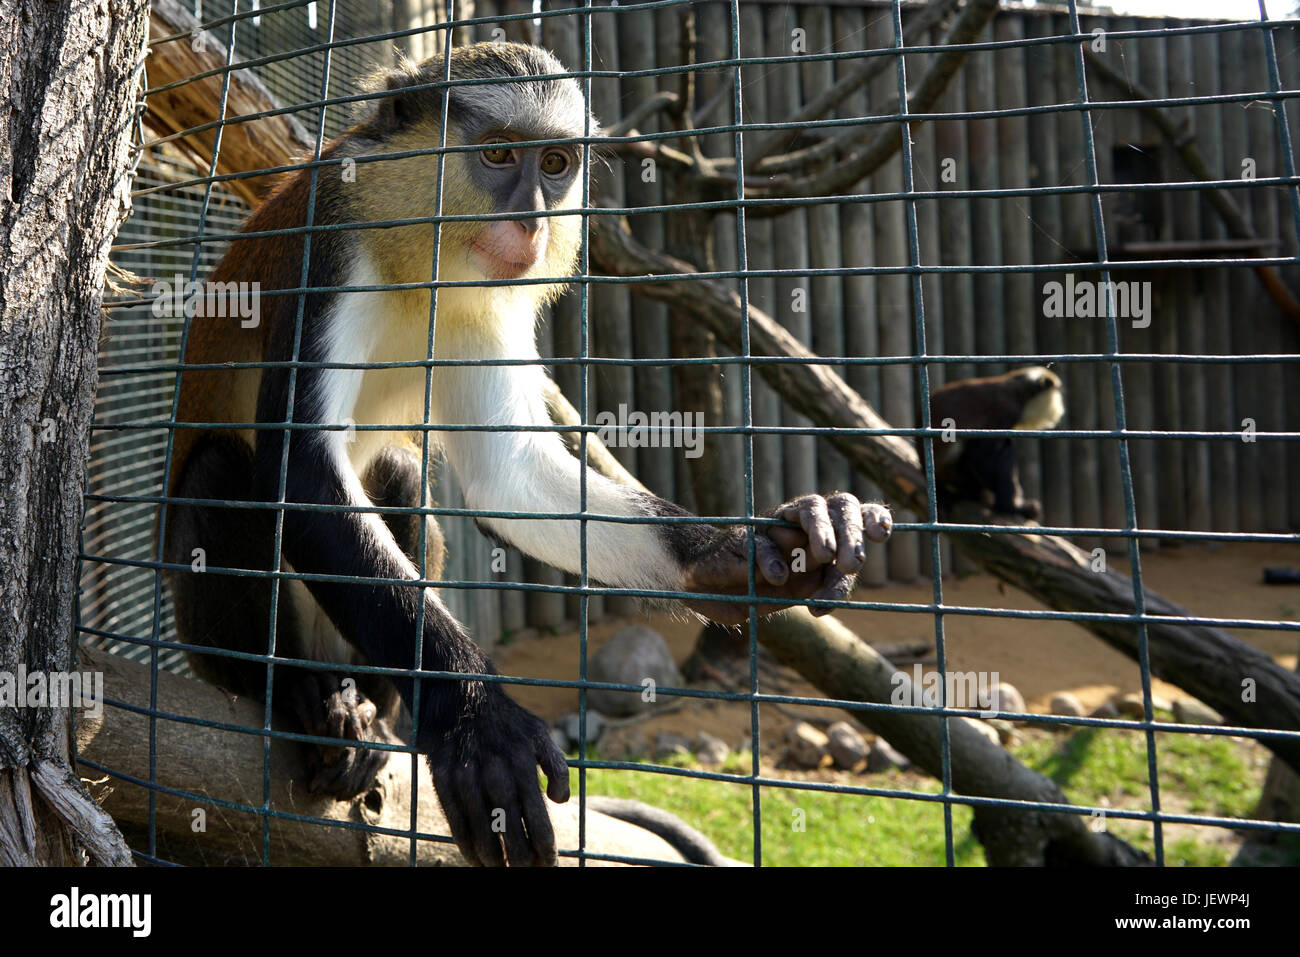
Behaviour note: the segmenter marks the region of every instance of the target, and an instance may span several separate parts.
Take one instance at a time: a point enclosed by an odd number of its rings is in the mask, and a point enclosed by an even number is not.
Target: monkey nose
[[[543,224],[543,220],[539,218],[527,218],[514,221],[516,226],[520,228],[528,238],[534,237],[540,230]]]

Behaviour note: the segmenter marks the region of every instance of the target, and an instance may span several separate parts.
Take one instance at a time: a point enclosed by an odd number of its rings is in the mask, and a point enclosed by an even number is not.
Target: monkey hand
[[[549,815],[538,787],[537,770],[539,764],[547,778],[546,796],[559,804],[569,799],[568,767],[564,756],[551,739],[546,724],[509,698],[497,683],[478,684],[476,701],[465,709],[452,729],[421,737],[439,799],[458,847],[469,864],[481,866],[555,866],[557,858],[554,833]]]
[[[767,516],[795,523],[800,527],[765,526],[755,531],[756,589],[758,596],[790,600],[784,604],[758,604],[759,615],[769,614],[802,600],[847,600],[865,557],[866,542],[882,543],[891,535],[892,515],[886,505],[874,503],[862,504],[851,493],[835,492],[828,496],[805,495],[774,510]],[[727,595],[747,595],[749,568],[746,527],[734,526],[724,530],[687,569],[685,590]],[[749,619],[746,604],[703,599],[687,603],[692,609],[721,624],[736,625]],[[832,608],[812,608],[813,616],[828,614]]]

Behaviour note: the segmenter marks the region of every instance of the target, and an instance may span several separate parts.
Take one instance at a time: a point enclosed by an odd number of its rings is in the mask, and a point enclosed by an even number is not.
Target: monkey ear
[[[381,133],[391,133],[402,127],[410,119],[411,106],[408,95],[402,92],[410,83],[410,77],[401,71],[389,73],[386,78],[383,89],[385,94],[379,98],[377,111],[373,123]]]
[[[395,68],[374,74],[363,82],[363,87],[374,93],[380,94],[376,100],[376,106],[371,118],[371,125],[382,135],[392,133],[408,122],[413,111],[412,94],[403,91],[420,81],[419,66],[399,52]]]

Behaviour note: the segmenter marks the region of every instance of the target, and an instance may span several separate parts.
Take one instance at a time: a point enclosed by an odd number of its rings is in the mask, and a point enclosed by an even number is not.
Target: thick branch
[[[1263,729],[1300,729],[1300,677],[1274,662],[1269,656],[1220,629],[1168,619],[1191,617],[1190,612],[1147,589],[1143,595],[1152,672],[1214,707],[1232,724]],[[1131,616],[1137,614],[1132,581],[1112,571],[1093,572],[1089,556],[1065,540],[1038,535],[948,532],[956,544],[995,575],[1057,610]],[[639,245],[624,225],[607,216],[594,218],[590,232],[593,261],[612,275],[682,275],[681,279],[647,282],[638,290],[701,322],[736,352],[740,352],[742,319],[739,296],[720,281],[685,278],[693,271],[687,264]],[[798,363],[760,363],[756,368],[789,405],[819,426],[844,430],[889,429],[888,425],[867,402],[826,365]],[[838,431],[827,436],[857,472],[879,485],[893,501],[922,515],[929,514],[926,487],[916,449],[901,437]],[[751,306],[748,315],[751,354],[819,360],[768,316]],[[1139,656],[1138,629],[1132,621],[1082,619],[1079,624],[1136,660]],[[1300,740],[1265,737],[1260,740],[1293,767],[1300,769]],[[1258,696],[1243,702],[1242,687],[1247,678],[1254,683]]]
[[[887,704],[900,689],[906,701],[921,700],[910,679],[833,617],[815,618],[803,608],[759,620],[758,639],[768,650],[833,698]],[[1049,863],[1093,866],[1147,864],[1145,856],[1118,839],[1088,830],[1088,817],[1073,813],[1040,811],[1019,806],[1011,809],[976,806],[974,827],[991,866],[1041,866]],[[1039,803],[1065,804],[1069,801],[1052,781],[1019,763],[1013,755],[979,731],[971,718],[949,718],[950,754],[953,790],[958,794]],[[942,778],[940,719],[896,710],[847,711],[850,715],[880,735],[935,778]]]
[[[156,792],[155,817],[160,853],[170,860],[194,864],[257,864],[262,856],[262,817],[258,813],[223,807],[217,800],[259,809],[263,802],[263,744],[260,736],[160,718],[156,723],[157,785],[183,794]],[[410,829],[413,763],[406,753],[392,753],[373,790],[349,802],[307,792],[300,744],[278,739],[271,743],[271,810],[404,832]],[[410,837],[273,817],[270,826],[272,863],[279,865],[403,866],[410,863]],[[106,705],[102,717],[83,716],[78,732],[79,759],[142,780],[149,780],[149,719],[143,714]],[[160,671],[158,675],[158,708],[162,712],[247,728],[262,728],[264,707],[253,699],[236,697],[199,681]],[[648,831],[587,809],[586,850],[595,854],[679,862],[682,856]],[[129,834],[145,836],[150,820],[149,789],[81,765],[102,805]],[[83,649],[84,666],[104,673],[106,698],[147,709],[151,683],[149,667],[97,649]],[[424,760],[416,760],[418,824],[421,833],[450,834]],[[561,851],[578,846],[578,801],[560,805],[547,802]],[[464,866],[454,844],[425,840],[417,842],[417,864]],[[577,865],[575,856],[561,856],[561,865]]]

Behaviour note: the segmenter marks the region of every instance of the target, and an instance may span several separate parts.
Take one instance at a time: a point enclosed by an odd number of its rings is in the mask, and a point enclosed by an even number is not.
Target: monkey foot
[[[316,674],[305,680],[295,706],[306,732],[315,736],[335,738],[351,743],[391,739],[386,724],[379,716],[375,704],[357,688],[351,679],[341,680],[336,675]],[[387,752],[358,746],[336,747],[311,743],[305,753],[310,791],[329,795],[341,800],[346,800],[368,791],[387,760]]]

